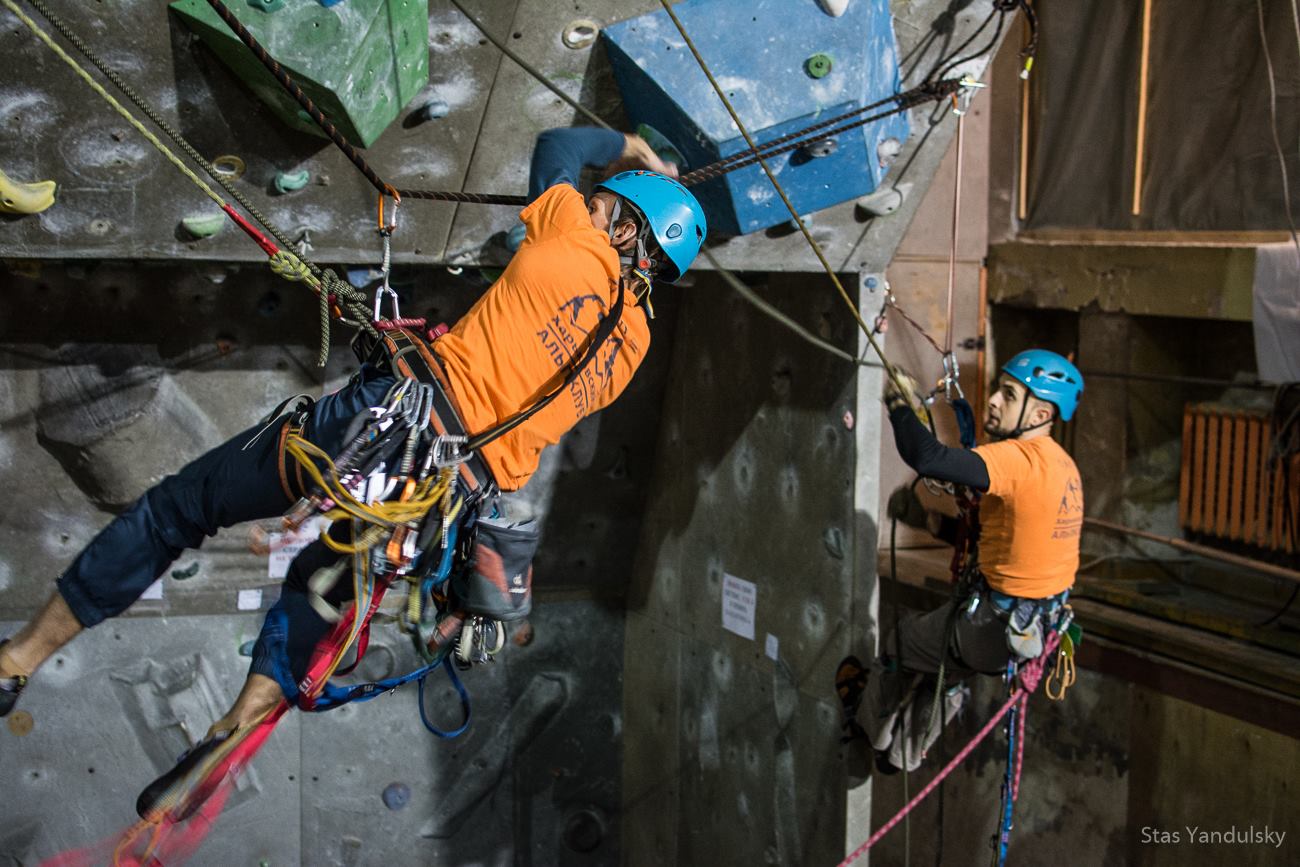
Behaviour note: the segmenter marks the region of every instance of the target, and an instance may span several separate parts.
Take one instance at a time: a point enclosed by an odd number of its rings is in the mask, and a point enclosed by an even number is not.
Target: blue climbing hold
[[[383,790],[382,799],[387,808],[394,811],[401,810],[409,803],[411,792],[410,787],[404,783],[396,782],[389,785]]]

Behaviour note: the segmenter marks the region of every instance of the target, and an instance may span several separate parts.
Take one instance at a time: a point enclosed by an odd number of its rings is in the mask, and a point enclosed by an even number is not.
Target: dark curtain
[[[1153,0],[1142,213],[1131,215],[1137,118],[1142,0],[1039,0],[1040,48],[1032,85],[1028,229],[1285,230],[1287,226],[1281,175],[1269,114],[1269,86],[1255,0]],[[1277,93],[1278,132],[1289,174],[1293,212],[1300,216],[1300,54],[1290,0],[1263,0],[1265,25]]]

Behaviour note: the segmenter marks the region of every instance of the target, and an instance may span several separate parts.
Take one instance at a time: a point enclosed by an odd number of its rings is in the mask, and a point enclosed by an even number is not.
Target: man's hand
[[[888,411],[892,413],[896,409],[904,407],[911,408],[916,414],[923,424],[929,425],[929,415],[924,403],[920,396],[921,390],[918,382],[900,368],[895,367],[895,371],[897,375],[898,385],[894,382],[894,377],[886,376],[885,383],[884,401]]]
[[[664,160],[658,156],[645,140],[636,135],[626,134],[624,149],[618,160],[607,168],[607,172],[612,175],[622,171],[645,169],[663,174],[674,179],[679,176],[678,167],[673,163]]]

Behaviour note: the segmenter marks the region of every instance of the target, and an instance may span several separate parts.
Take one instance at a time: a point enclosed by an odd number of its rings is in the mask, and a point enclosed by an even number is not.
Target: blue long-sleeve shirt
[[[537,137],[531,160],[528,199],[530,203],[550,187],[560,183],[566,183],[576,187],[582,168],[607,165],[620,157],[626,144],[623,133],[593,127],[548,129]]]

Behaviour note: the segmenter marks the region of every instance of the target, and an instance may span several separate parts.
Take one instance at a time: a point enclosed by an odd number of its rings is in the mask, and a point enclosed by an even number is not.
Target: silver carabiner
[[[398,294],[390,287],[391,257],[391,245],[392,227],[388,227],[380,231],[383,247],[383,255],[381,268],[382,280],[381,286],[377,288],[374,299],[373,312],[373,321],[378,322],[383,321],[381,315],[383,299],[388,296],[392,309],[392,320],[401,319]]]

